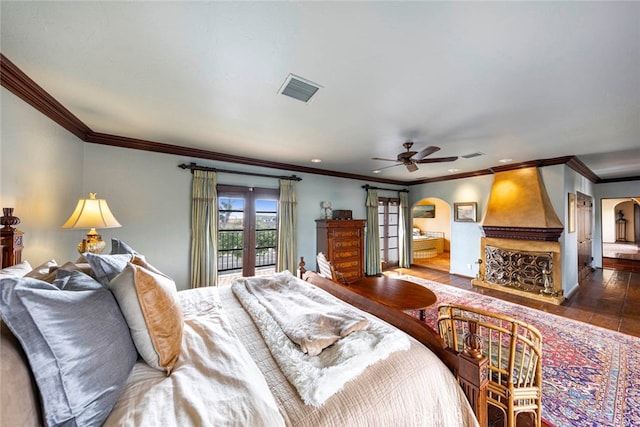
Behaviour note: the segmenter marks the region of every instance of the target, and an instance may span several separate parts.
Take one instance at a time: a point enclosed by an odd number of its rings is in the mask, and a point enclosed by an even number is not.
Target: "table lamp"
[[[83,229],[89,229],[85,238],[77,246],[79,253],[91,252],[92,253],[102,253],[106,245],[96,230],[96,228],[112,228],[121,227],[121,224],[114,217],[109,208],[105,199],[96,199],[96,193],[89,193],[89,199],[79,199],[75,209],[69,218],[62,226],[62,228]]]

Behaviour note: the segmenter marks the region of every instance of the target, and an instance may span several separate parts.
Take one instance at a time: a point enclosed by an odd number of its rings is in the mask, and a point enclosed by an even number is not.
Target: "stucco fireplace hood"
[[[474,285],[491,288],[560,305],[564,299],[562,283],[561,248],[558,240],[564,228],[553,208],[537,168],[532,168],[496,172],[482,226],[485,234],[481,239],[481,243],[478,276],[471,281]]]
[[[564,228],[553,208],[537,168],[532,167],[505,171],[495,173],[486,211],[482,224],[483,229],[486,237],[546,241],[558,241]]]

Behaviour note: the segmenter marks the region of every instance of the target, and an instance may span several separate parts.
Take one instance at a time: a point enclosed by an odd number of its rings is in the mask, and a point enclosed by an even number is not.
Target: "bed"
[[[58,264],[53,260],[33,268],[26,261],[2,269],[0,276],[2,323],[0,425],[206,426],[210,425],[293,426],[365,426],[375,425],[478,426],[471,406],[451,369],[457,365],[455,354],[439,351],[443,346],[436,334],[408,316],[365,300],[338,284],[309,272],[305,281],[285,271],[267,279],[297,290],[295,295],[309,292],[327,304],[335,305],[364,321],[364,327],[339,338],[316,355],[296,354],[297,359],[316,367],[314,376],[305,372],[302,379],[288,376],[299,367],[298,362],[286,364],[286,353],[302,352],[292,341],[259,330],[264,326],[240,291],[243,286],[175,291],[175,284],[124,243],[115,241],[116,253],[98,256],[119,265],[114,271],[105,271],[95,259]],[[49,335],[63,338],[47,343],[47,352],[66,352],[65,356],[56,355],[56,366],[35,354],[19,323],[25,323],[22,311],[31,310],[30,317],[42,315]],[[376,360],[366,352],[357,353],[362,333],[378,328],[383,338],[394,337],[393,341],[376,341],[363,349],[390,347],[388,342],[407,340]],[[26,303],[34,289],[41,289],[44,294],[66,295],[63,305],[59,299],[46,305]],[[356,354],[337,370],[330,363],[338,349]],[[147,323],[140,328],[130,316],[132,298]],[[135,341],[133,351],[129,340],[141,335],[150,335],[152,351]],[[55,328],[70,328],[69,324],[80,325],[82,340],[66,330],[62,336]],[[88,294],[78,303],[63,292]],[[129,293],[129,280],[134,280],[138,300]],[[52,376],[59,379],[58,389],[51,388]],[[22,286],[22,294],[6,289]],[[180,332],[166,325],[181,324]],[[117,323],[116,334],[106,330]],[[118,310],[107,309],[115,300]],[[410,332],[412,336],[400,331],[394,324]],[[150,294],[139,290],[150,285]],[[251,277],[245,281],[262,286]],[[145,308],[157,316],[145,314]]]

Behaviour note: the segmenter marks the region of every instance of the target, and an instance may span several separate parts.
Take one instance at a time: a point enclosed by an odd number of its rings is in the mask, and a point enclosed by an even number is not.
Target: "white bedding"
[[[354,380],[347,382],[342,390],[331,397],[320,407],[306,405],[280,369],[251,318],[229,288],[204,288],[178,292],[185,316],[183,350],[170,377],[140,361],[135,366],[124,390],[104,426],[162,426],[189,427],[222,426],[359,427],[399,425],[433,427],[476,427],[477,423],[467,400],[453,375],[433,353],[412,338],[410,350],[394,352],[385,360],[373,364]]]
[[[334,344],[315,356],[306,355],[295,342],[289,339],[277,321],[272,317],[271,312],[262,305],[262,301],[249,291],[246,287],[268,286],[269,279],[259,277],[240,279],[233,284],[232,290],[254,320],[284,375],[295,386],[304,402],[309,405],[320,406],[329,398],[343,388],[344,384],[356,378],[368,367],[381,360],[386,359],[392,352],[408,350],[410,345],[408,337],[404,333],[381,322],[373,319],[367,322],[365,315],[346,305],[320,289],[300,280],[287,271],[273,277],[297,296],[304,295],[316,305],[323,301],[335,313],[341,313],[343,318],[350,322],[354,319],[365,320],[366,328],[355,331],[344,337],[333,340]],[[301,312],[306,310],[307,298],[295,298]],[[289,309],[295,311],[295,306]]]
[[[125,389],[104,426],[160,426],[164,427],[243,426],[283,426],[284,421],[261,372],[237,337],[219,304],[216,287],[178,292],[184,312],[183,350],[172,374],[168,377],[161,371],[151,368],[143,361],[139,361],[134,367]]]

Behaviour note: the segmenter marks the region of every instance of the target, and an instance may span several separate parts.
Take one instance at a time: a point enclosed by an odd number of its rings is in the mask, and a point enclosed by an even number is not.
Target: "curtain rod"
[[[300,181],[303,179],[295,175],[289,176],[281,176],[248,172],[234,171],[202,166],[197,165],[197,164],[192,162],[188,164],[181,164],[177,166],[182,169],[190,169],[192,174],[194,170],[210,171],[223,173],[227,173],[245,175],[263,177],[283,179],[287,180]]]
[[[377,187],[366,184],[361,187],[365,189],[366,190],[372,189],[377,190],[398,191],[399,192],[407,192],[408,194],[409,190],[407,189],[399,189],[401,190],[394,189]]]

